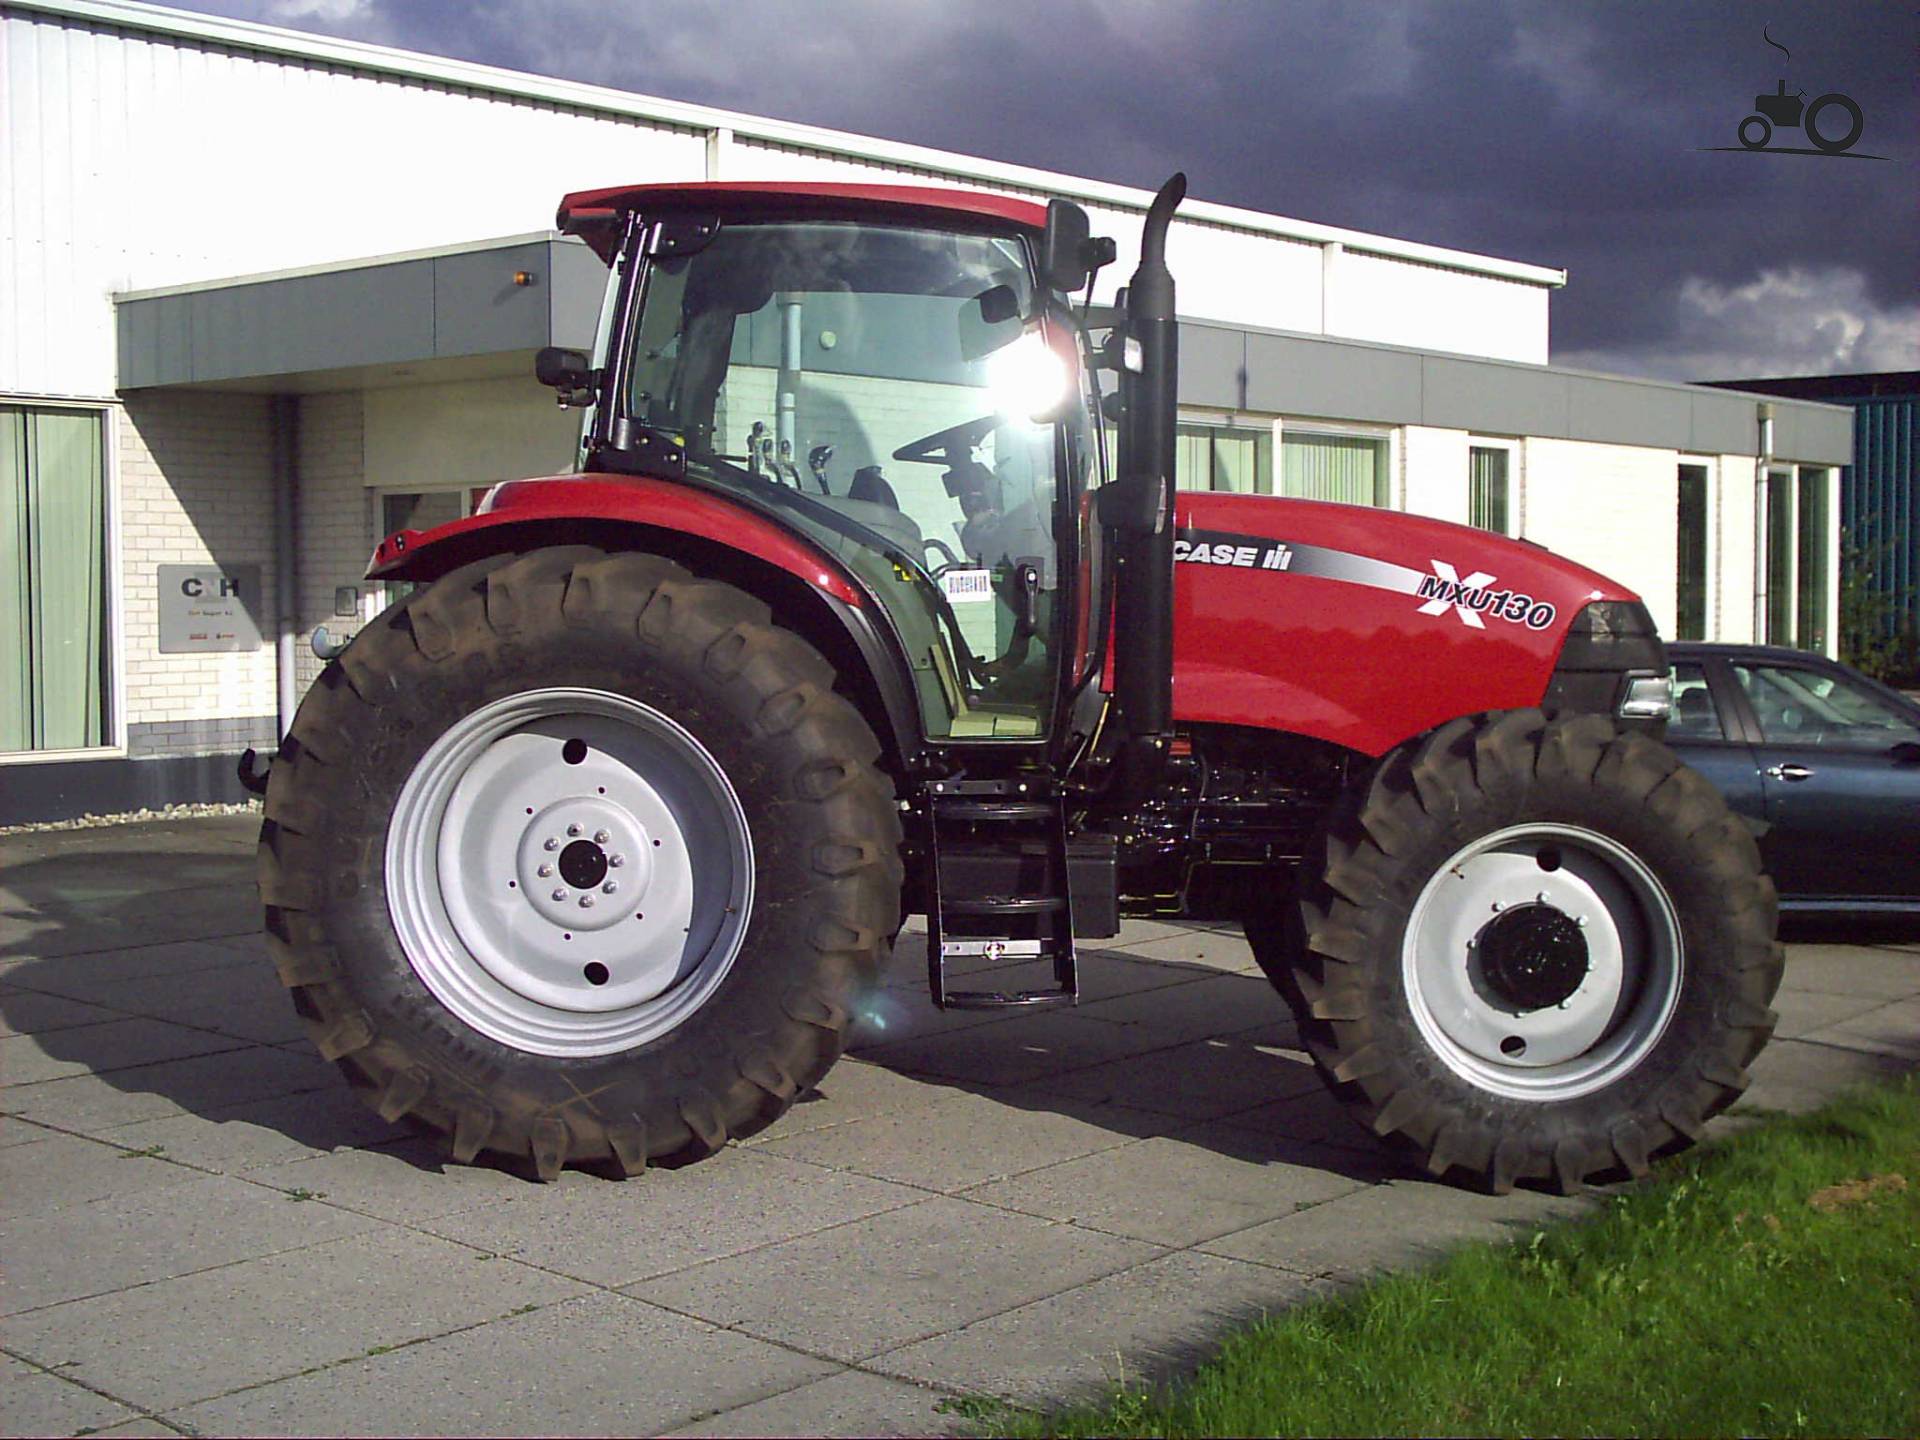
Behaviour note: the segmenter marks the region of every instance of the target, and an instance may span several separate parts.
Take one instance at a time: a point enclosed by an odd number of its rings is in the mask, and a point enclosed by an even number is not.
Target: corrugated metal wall
[[[697,179],[708,173],[710,126],[662,121],[287,55],[0,6],[0,393],[109,396],[115,384],[110,294],[414,250],[545,229],[566,190],[626,182]],[[1177,225],[1169,246],[1186,314],[1262,327],[1334,333],[1545,363],[1548,291],[1543,285],[1348,251],[1341,267],[1327,267],[1319,244],[1192,218]],[[713,147],[726,178],[832,178],[960,184],[1046,198],[970,174],[964,155],[949,169],[921,168],[745,136]],[[1094,224],[1120,241],[1121,260],[1105,273],[1109,290],[1132,272],[1140,214],[1093,204]]]
[[[1920,395],[1855,399],[1855,463],[1842,471],[1841,524],[1874,578],[1873,589],[1888,598],[1920,630],[1920,460],[1916,460],[1916,438],[1920,433]]]

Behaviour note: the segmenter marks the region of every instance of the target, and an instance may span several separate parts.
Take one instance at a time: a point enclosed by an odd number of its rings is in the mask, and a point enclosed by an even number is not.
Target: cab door
[[[1808,662],[1729,659],[1728,669],[1758,735],[1754,750],[1768,822],[1769,867],[1790,878],[1792,891],[1808,899],[1841,902],[1920,901],[1920,713],[1838,667],[1809,658]]]

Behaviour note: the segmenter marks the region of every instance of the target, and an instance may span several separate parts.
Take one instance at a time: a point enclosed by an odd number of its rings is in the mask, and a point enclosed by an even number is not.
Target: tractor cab
[[[1081,330],[1040,264],[1049,229],[1044,207],[981,197],[867,187],[796,191],[780,187],[673,186],[575,197],[561,217],[615,260],[618,274],[593,358],[546,355],[546,376],[587,405],[580,455],[584,471],[652,475],[717,493],[794,530],[842,564],[882,615],[903,663],[921,736],[930,746],[977,743],[1051,748],[1066,696],[1091,679],[1104,627],[1092,622],[1091,603],[1104,574],[1090,500],[1103,470],[1092,367]]]

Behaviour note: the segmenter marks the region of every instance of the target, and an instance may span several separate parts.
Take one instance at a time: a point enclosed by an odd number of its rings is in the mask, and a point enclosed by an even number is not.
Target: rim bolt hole
[[[1557,847],[1547,846],[1539,850],[1536,854],[1536,861],[1540,869],[1547,872],[1553,872],[1561,868],[1563,862],[1561,852]]]
[[[517,888],[517,881],[511,880],[508,883],[509,888]]]
[[[658,839],[654,839],[651,844],[657,848],[661,846],[662,842]]]
[[[1511,1058],[1518,1058],[1524,1055],[1527,1048],[1526,1040],[1519,1036],[1509,1036],[1501,1041],[1500,1048],[1502,1053]]]
[[[606,787],[602,786],[597,787],[597,793],[604,795],[606,792]]]
[[[571,738],[563,744],[562,753],[563,761],[569,765],[577,765],[583,762],[588,752],[588,748],[585,742],[578,738]]]
[[[584,978],[591,984],[597,986],[605,985],[610,978],[610,972],[604,964],[596,961],[588,964],[583,968]]]

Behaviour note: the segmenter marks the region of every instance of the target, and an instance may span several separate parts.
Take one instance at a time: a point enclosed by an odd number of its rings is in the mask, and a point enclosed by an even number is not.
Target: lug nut
[[[625,863],[625,858],[623,854],[616,853],[609,856],[608,861],[609,867],[616,868],[622,867]]]
[[[611,838],[610,834],[606,829],[601,829],[596,831],[593,837],[594,842],[603,846],[609,843]]]
[[[541,878],[549,878],[553,873],[553,869],[552,865],[542,864],[537,869],[537,875]]]
[[[571,823],[566,828],[566,833],[570,836],[579,836],[582,832],[582,826],[577,823]]]
[[[595,903],[595,899],[591,894],[581,896],[578,902],[580,908],[592,908]]]
[[[1491,904],[1492,911],[1496,913],[1502,911],[1504,907],[1502,902],[1496,901]]]
[[[559,849],[559,841],[555,838],[550,837],[545,840],[542,847],[549,852]]]
[[[556,887],[551,893],[551,898],[557,902],[567,900],[569,893],[564,887]]]
[[[617,892],[618,887],[617,882],[608,879],[601,887],[602,893],[611,895]]]

